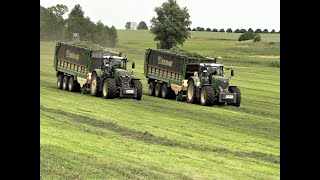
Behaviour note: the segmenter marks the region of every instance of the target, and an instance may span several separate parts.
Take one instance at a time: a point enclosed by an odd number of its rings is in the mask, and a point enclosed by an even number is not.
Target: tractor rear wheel
[[[66,74],[63,78],[62,88],[63,90],[67,90],[68,88],[68,84],[69,78]]]
[[[212,106],[215,100],[215,94],[213,88],[210,86],[204,86],[203,88],[202,86],[200,97],[200,101],[201,105],[206,106]]]
[[[160,97],[161,93],[162,84],[160,83],[156,83],[155,90],[155,95],[156,97]]]
[[[140,100],[141,100],[142,94],[142,84],[140,80],[132,80],[132,86],[137,89],[137,98],[135,99]]]
[[[148,93],[150,96],[154,96],[155,94],[155,82],[154,81],[150,81],[149,86]]]
[[[187,91],[187,102],[190,103],[196,103],[196,88],[194,84],[193,80],[191,80],[188,82]]]
[[[58,89],[62,89],[63,79],[63,74],[59,74],[57,78],[57,87]]]
[[[113,99],[116,95],[117,88],[116,84],[116,80],[113,78],[106,78],[103,82],[102,93],[102,97],[104,98]]]

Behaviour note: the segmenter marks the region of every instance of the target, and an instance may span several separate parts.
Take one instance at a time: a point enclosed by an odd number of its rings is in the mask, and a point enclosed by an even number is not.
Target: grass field
[[[208,107],[147,96],[147,81],[143,74],[143,61],[145,49],[156,47],[148,31],[134,31],[118,30],[119,42],[115,50],[120,50],[127,54],[128,59],[136,62],[135,76],[141,78],[143,85],[143,95],[141,101],[130,99],[115,99],[109,100],[98,97],[60,90],[56,88],[56,80],[53,62],[54,42],[40,42],[40,179],[280,179],[280,68],[271,62],[280,63],[280,35],[262,35],[262,42],[256,44],[248,42],[242,43],[237,42],[235,34],[199,32],[192,32],[191,39],[187,40],[183,48],[207,55],[223,57],[223,63],[227,65],[232,64],[235,69],[235,75],[231,80],[231,84],[239,86],[242,93],[242,102],[239,108],[231,106],[218,106]]]
[[[222,57],[223,63],[227,65],[255,66],[280,67],[280,34],[261,34],[262,41],[257,43],[249,42],[238,42],[237,40],[240,35],[241,34],[235,33],[197,32],[191,32],[191,39],[188,39],[182,48],[192,51],[195,51],[204,56],[218,56]],[[129,58],[135,60],[144,60],[140,58],[146,48],[155,48],[157,44],[153,41],[153,37],[150,31],[144,30],[135,31],[133,30],[118,30],[119,42],[120,47],[115,49],[127,52]],[[143,61],[140,62],[143,64]]]

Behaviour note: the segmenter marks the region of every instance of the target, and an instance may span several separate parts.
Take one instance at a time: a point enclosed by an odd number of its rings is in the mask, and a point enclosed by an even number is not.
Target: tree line
[[[149,29],[145,21],[140,21],[138,25],[139,26],[136,26],[136,22],[126,22],[125,29],[129,30],[127,29],[134,29],[132,30],[136,29],[140,30],[138,29]]]
[[[189,31],[199,31],[216,32],[233,33],[243,33],[248,32],[257,33],[280,33],[280,30],[277,32],[273,29],[269,32],[268,29],[264,29],[263,31],[259,28],[254,31],[253,30],[252,28],[247,29],[249,30],[243,29],[237,29],[233,31],[231,28],[229,28],[226,30],[222,28],[219,30],[215,28],[211,29],[212,28],[208,28],[204,29],[203,27],[199,27],[191,29],[189,26],[187,29]]]
[[[199,27],[191,29],[190,27],[187,27],[187,30],[190,31],[199,31],[216,32],[233,33],[243,33],[248,32],[257,33],[280,33],[280,30],[277,32],[273,29],[269,32],[268,29],[264,29],[263,31],[259,28],[254,31],[253,30],[252,28],[247,29],[249,30],[243,29],[237,29],[233,31],[231,28],[229,28],[226,30],[222,28],[219,30],[215,28],[211,29],[212,28],[208,28],[204,29],[203,27]],[[140,21],[140,22],[137,27],[135,22],[126,22],[125,27],[125,29],[145,29],[149,29],[145,21]]]
[[[96,23],[92,22],[89,17],[85,17],[82,8],[79,4],[75,5],[68,15],[68,19],[64,19],[63,16],[65,14],[69,11],[68,7],[62,4],[56,4],[58,5],[46,8],[40,5],[40,40],[47,41],[59,40],[62,41],[71,41],[74,33],[79,33],[80,39],[82,41],[90,41],[94,43],[98,44],[102,46],[114,47],[117,42],[118,37],[116,28],[114,26],[108,27],[110,26],[104,25],[100,20]]]

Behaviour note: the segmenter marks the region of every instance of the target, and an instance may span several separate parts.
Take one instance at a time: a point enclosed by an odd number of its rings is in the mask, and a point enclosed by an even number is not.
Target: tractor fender
[[[130,80],[141,80],[138,78],[133,78]]]
[[[103,71],[99,69],[95,69],[91,72],[93,73],[91,74],[96,73],[97,77],[100,78],[103,73]]]
[[[188,78],[188,82],[191,80],[193,80],[194,84],[196,87],[200,87],[201,84],[200,79],[198,76],[192,76]]]
[[[194,83],[196,90],[196,99],[199,100],[200,96],[200,88],[202,87],[201,84],[200,78],[197,76],[191,76],[190,78],[189,76],[188,82],[192,80]]]
[[[97,75],[98,83],[100,81],[101,77],[103,71],[102,71],[99,69],[95,69],[91,72],[93,73],[88,73],[87,76],[87,81],[90,85],[91,83],[92,75],[95,74]]]

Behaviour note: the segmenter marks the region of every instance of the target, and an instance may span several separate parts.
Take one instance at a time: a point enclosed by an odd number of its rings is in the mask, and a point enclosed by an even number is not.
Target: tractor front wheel
[[[236,102],[234,103],[227,103],[230,105],[237,106],[235,107],[240,107],[241,99],[241,93],[240,89],[236,86],[231,86],[230,88],[229,86],[229,91],[232,93],[236,93]]]
[[[132,86],[137,89],[137,98],[135,99],[140,100],[141,100],[142,96],[142,84],[140,80],[132,80]]]

